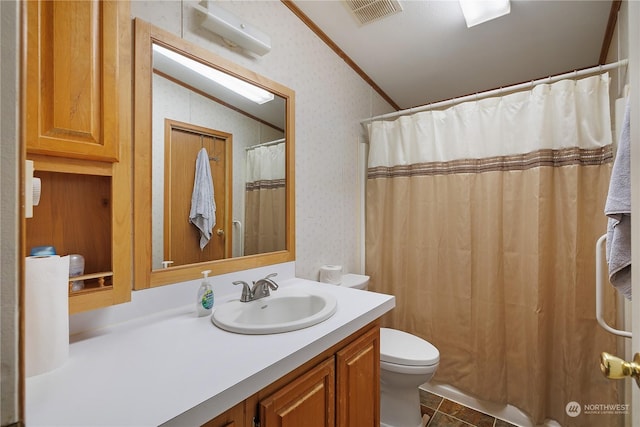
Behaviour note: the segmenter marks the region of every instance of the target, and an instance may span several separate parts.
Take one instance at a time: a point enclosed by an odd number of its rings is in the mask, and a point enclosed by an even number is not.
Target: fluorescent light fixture
[[[258,104],[263,104],[274,99],[274,95],[263,89],[211,67],[156,44],[153,44],[154,51],[186,67],[240,95]]]
[[[271,41],[269,36],[241,19],[230,12],[218,6],[212,2],[208,2],[206,7],[199,5],[193,5],[196,10],[204,14],[205,18],[201,25],[205,28],[221,37],[232,45],[241,47],[246,50],[250,51],[262,56],[271,50]]]
[[[468,28],[477,25],[510,13],[510,0],[459,0],[459,2]]]

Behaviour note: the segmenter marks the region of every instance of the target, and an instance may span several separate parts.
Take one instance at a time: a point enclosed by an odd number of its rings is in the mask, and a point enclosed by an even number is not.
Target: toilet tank
[[[370,277],[366,275],[354,274],[350,273],[342,276],[342,281],[341,286],[358,289],[367,290]]]

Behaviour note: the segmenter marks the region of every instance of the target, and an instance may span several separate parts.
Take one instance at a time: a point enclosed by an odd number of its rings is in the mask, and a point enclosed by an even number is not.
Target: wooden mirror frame
[[[135,85],[134,94],[134,142],[133,146],[134,172],[134,282],[133,289],[137,290],[197,279],[201,276],[201,271],[211,269],[213,275],[217,275],[295,260],[295,226],[294,137],[294,91],[282,85],[257,74],[188,41],[139,19],[134,19],[135,41],[134,66]],[[152,215],[151,211],[152,199],[151,183],[152,169],[151,161],[152,129],[152,48],[153,42],[178,51],[191,58],[267,90],[286,100],[286,122],[285,127],[286,149],[286,250],[172,267],[166,269],[152,270]]]

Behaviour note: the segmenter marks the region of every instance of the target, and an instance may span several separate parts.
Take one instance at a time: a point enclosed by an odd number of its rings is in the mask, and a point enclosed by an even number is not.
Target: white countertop
[[[291,279],[280,282],[280,286],[320,286],[338,299],[338,311],[326,321],[303,330],[271,335],[243,335],[226,332],[214,326],[209,317],[196,317],[194,305],[171,310],[73,337],[69,357],[64,365],[48,373],[28,378],[26,382],[26,422],[28,426],[183,426],[200,425],[220,414],[391,310],[396,304],[393,296],[329,285],[302,279]]]

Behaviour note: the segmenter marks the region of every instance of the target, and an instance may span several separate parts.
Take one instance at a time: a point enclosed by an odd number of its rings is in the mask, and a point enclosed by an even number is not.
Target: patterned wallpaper
[[[215,53],[293,89],[296,94],[295,126],[296,138],[295,160],[296,176],[296,277],[317,280],[320,266],[324,264],[342,264],[346,272],[360,272],[360,255],[361,179],[359,172],[359,155],[362,130],[359,121],[368,117],[392,111],[391,107],[359,76],[282,3],[276,0],[258,1],[221,1],[220,6],[244,19],[271,37],[272,51],[261,57],[228,47],[221,38],[199,26],[201,16],[193,7],[198,1],[132,1],[131,10],[133,15],[209,49]]]

